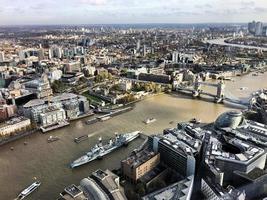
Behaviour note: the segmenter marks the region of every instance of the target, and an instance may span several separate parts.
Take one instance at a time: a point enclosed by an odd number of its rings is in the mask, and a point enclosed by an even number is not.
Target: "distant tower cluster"
[[[44,49],[40,48],[42,49],[38,49],[30,48],[28,49],[23,49],[19,51],[19,56],[20,60],[24,60],[31,57],[37,57],[41,60],[45,59],[44,58]]]
[[[50,59],[55,58],[62,58],[62,49],[60,47],[54,46],[50,48],[49,51],[49,57]]]
[[[267,36],[267,26],[263,26],[265,25],[261,22],[251,21],[253,22],[248,23],[248,29],[249,33],[250,33],[256,36]]]
[[[178,63],[179,61],[179,52],[178,51],[174,51],[172,54],[172,62],[174,63]]]

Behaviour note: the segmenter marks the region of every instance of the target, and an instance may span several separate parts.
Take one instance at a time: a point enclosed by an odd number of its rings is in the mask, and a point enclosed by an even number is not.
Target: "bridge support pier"
[[[193,98],[197,98],[200,97],[200,91],[193,91],[192,94]]]
[[[201,82],[199,78],[197,78],[194,84],[194,89],[192,93],[192,96],[195,97],[193,98],[200,97],[201,89]]]
[[[217,87],[217,94],[215,98],[215,102],[218,103],[223,103],[224,98],[225,94],[225,84],[222,79],[218,84]]]

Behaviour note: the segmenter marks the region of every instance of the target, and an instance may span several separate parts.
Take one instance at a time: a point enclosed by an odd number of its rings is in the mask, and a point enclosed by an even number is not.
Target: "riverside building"
[[[138,152],[131,155],[124,160],[121,161],[121,167],[124,177],[125,177],[131,181],[133,182],[137,182],[140,178],[155,168],[160,162],[160,155],[159,153],[155,153],[152,151],[147,150],[143,150],[143,151]]]

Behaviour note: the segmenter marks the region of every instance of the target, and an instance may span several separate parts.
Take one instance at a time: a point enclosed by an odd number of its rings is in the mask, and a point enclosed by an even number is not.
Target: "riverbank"
[[[155,96],[164,94],[162,91],[161,93],[151,94],[146,95],[145,97],[138,99],[134,101],[132,101],[121,106],[117,107],[117,109],[113,109],[102,111],[97,111],[100,113],[104,113],[104,115],[98,116],[92,119],[87,120],[86,123],[88,125],[90,125],[98,122],[102,122],[110,119],[115,116],[131,111],[134,107],[135,104],[144,100],[148,98],[155,97]]]
[[[40,130],[38,129],[34,129],[30,131],[26,131],[22,133],[16,135],[2,140],[0,142],[0,146],[4,145],[8,143],[10,143],[17,140],[30,135],[38,132]]]
[[[0,141],[0,146],[4,145],[8,143],[10,143],[23,138],[30,135],[34,133],[41,133],[40,130],[44,133],[47,133],[56,130],[60,128],[64,128],[65,126],[69,125],[69,122],[72,122],[74,121],[83,119],[94,115],[94,113],[90,112],[82,115],[81,115],[74,119],[68,120],[70,121],[66,123],[50,126],[52,127],[43,127],[34,129],[29,131],[24,131],[26,132],[19,133],[14,136],[12,136],[8,138],[6,138]]]

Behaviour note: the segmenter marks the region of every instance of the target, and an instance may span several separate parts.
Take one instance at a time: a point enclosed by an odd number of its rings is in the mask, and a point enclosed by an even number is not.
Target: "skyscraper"
[[[172,53],[172,62],[174,63],[178,63],[179,61],[179,52],[176,51]]]
[[[4,62],[5,59],[4,52],[0,52],[0,62]]]
[[[139,39],[137,42],[137,51],[139,51],[140,50],[141,42]]]
[[[44,49],[42,48],[41,47],[38,51],[38,56],[39,60],[43,60],[44,58]]]
[[[264,26],[263,29],[263,36],[267,37],[267,26]]]
[[[62,49],[60,47],[54,46],[50,48],[49,51],[49,56],[50,60],[52,58],[62,58]]]
[[[147,50],[146,45],[144,45],[143,49],[143,53],[145,57],[146,56]]]
[[[52,49],[49,49],[48,53],[49,55],[48,54],[49,59],[52,59],[53,56]]]
[[[257,22],[256,25],[255,35],[257,36],[261,36],[263,31],[263,23],[261,22]]]
[[[249,23],[248,24],[248,29],[249,33],[254,34],[255,34],[256,26],[256,22],[254,21]]]

